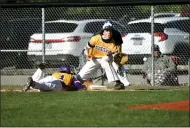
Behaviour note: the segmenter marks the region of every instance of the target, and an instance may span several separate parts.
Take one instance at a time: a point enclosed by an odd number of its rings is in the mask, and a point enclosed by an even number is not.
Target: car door
[[[168,51],[168,53],[172,53],[175,48],[176,44],[181,43],[185,43],[183,42],[188,43],[189,41],[189,36],[190,24],[190,20],[180,20],[176,21],[168,22],[166,25],[165,32],[168,36],[168,38],[166,42],[165,41],[167,49],[165,50],[166,54]]]

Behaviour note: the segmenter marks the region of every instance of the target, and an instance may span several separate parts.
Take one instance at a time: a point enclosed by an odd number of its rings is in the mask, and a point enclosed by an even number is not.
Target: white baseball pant
[[[114,62],[112,63],[114,68],[116,71],[120,81],[125,85],[123,86],[129,86],[130,84],[130,83],[127,76],[126,69],[125,70],[124,66],[122,66],[122,70],[119,74],[118,71],[119,73],[119,66]]]
[[[35,83],[35,86],[32,88],[38,89],[44,91],[62,91],[62,83],[56,78],[52,76],[46,76],[44,79],[43,77],[45,73],[43,69],[42,71],[39,67],[32,77]]]
[[[90,79],[90,78],[94,72],[98,71],[96,70],[102,67],[105,71],[108,81],[108,83],[118,80],[119,80],[126,86],[128,86],[130,84],[126,76],[126,73],[125,75],[121,75],[117,73],[119,66],[114,62],[107,60],[103,58],[93,58],[95,59],[91,59],[91,60],[86,62],[86,63],[82,68],[79,73],[80,77],[84,80],[86,80]]]
[[[45,73],[45,69],[41,70],[43,69],[38,68],[34,74],[32,75],[32,79],[35,81],[39,81],[39,80],[44,78],[46,74]]]

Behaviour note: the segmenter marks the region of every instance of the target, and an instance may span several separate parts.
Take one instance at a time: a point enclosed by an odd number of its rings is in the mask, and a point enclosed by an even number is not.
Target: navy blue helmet
[[[63,65],[59,68],[59,72],[63,72],[70,73],[71,71],[71,69],[69,65]]]

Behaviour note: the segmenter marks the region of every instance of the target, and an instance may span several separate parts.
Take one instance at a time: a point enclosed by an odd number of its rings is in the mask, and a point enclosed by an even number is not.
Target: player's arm
[[[176,69],[176,65],[170,57],[166,56],[165,55],[164,59],[166,62],[165,61],[166,67],[164,70],[167,72],[170,71],[175,71]]]
[[[79,80],[77,80],[73,75],[72,82],[74,87],[78,90],[80,90],[84,88],[84,87]]]
[[[95,46],[95,37],[92,37],[88,43],[85,48],[84,54],[86,55],[86,59],[89,60],[92,56],[93,49]]]

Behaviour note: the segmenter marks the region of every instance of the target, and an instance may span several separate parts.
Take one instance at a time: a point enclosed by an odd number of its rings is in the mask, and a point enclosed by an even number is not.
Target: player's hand
[[[91,57],[90,56],[86,56],[86,60],[89,61],[90,61]]]
[[[113,53],[110,51],[107,55],[109,59],[109,62],[112,62],[113,60]]]

